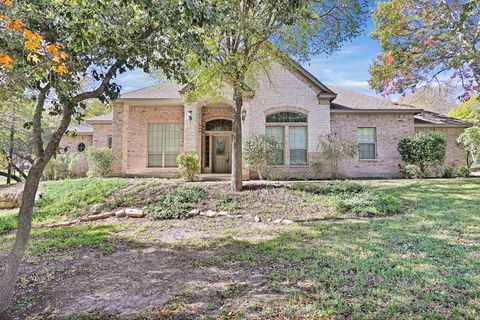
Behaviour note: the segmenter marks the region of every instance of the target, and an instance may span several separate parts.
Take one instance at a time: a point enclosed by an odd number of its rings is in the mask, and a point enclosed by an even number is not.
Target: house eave
[[[414,124],[414,127],[417,128],[468,128],[474,125],[470,124],[436,124],[430,123],[432,124]]]
[[[346,110],[334,109],[330,109],[331,113],[348,113],[357,114],[355,113],[363,114],[368,113],[372,114],[379,113],[383,114],[394,113],[396,114],[401,113],[410,113],[417,114],[423,112],[423,110],[421,109],[368,109],[352,109]]]

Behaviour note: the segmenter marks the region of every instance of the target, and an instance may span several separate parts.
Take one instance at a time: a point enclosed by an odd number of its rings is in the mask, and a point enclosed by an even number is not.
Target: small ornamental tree
[[[474,163],[478,161],[480,156],[480,127],[476,126],[466,129],[459,137],[456,142],[461,145],[469,154],[471,156]]]
[[[87,175],[94,177],[106,177],[110,172],[111,165],[112,159],[112,153],[111,149],[107,147],[97,148],[93,147],[89,147],[86,152],[86,156],[88,167],[88,171]]]
[[[188,181],[192,181],[195,180],[198,174],[199,170],[199,159],[198,155],[194,154],[184,153],[186,154],[179,154],[176,159],[179,171],[180,171],[181,175],[184,179]]]
[[[447,141],[445,135],[439,132],[429,132],[427,133],[421,133],[414,135],[407,136],[401,139],[398,146],[398,150],[402,157],[403,161],[409,164],[418,165],[423,176],[429,168],[438,166],[443,164],[446,156],[446,149]]]
[[[357,154],[357,148],[356,144],[346,139],[335,134],[328,134],[320,137],[319,147],[321,151],[325,158],[331,162],[331,177],[334,178],[339,177],[338,162],[343,159],[349,159],[354,158]]]
[[[272,137],[268,137],[264,135],[257,135],[253,136],[245,142],[243,149],[244,153],[243,157],[246,163],[253,169],[257,171],[260,179],[263,180],[263,179],[267,173],[268,168],[268,164],[274,164],[276,159],[279,153],[282,150],[279,142],[276,138]]]
[[[35,196],[45,167],[58,150],[59,142],[73,119],[83,119],[86,102],[97,99],[103,102],[117,98],[121,88],[116,82],[116,76],[134,68],[148,72],[153,69],[161,70],[166,77],[181,81],[186,78],[184,64],[186,47],[190,48],[200,45],[196,33],[206,19],[201,1],[150,0],[108,1],[101,0],[61,1],[38,0],[34,1],[22,1],[0,0],[0,87],[14,82],[21,92],[28,92],[35,101],[30,110],[32,115],[28,124],[32,141],[33,161],[25,181],[22,201],[18,215],[18,226],[14,243],[0,276],[0,313],[6,311],[12,300],[14,286],[30,234]],[[52,117],[52,124],[55,129],[48,135],[42,124],[48,116]]]

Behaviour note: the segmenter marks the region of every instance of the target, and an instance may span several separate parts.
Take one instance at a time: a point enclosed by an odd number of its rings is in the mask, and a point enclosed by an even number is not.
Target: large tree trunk
[[[36,195],[41,176],[47,162],[43,157],[36,160],[29,173],[24,188],[21,206],[18,216],[18,224],[15,241],[14,245],[7,260],[6,267],[0,280],[0,313],[5,312],[11,303],[13,296],[13,291],[19,271],[19,267],[23,257],[29,238],[32,220],[32,213]]]
[[[15,124],[15,119],[11,119],[13,120],[10,127],[10,137],[9,146],[8,157],[7,162],[8,160],[7,177],[7,185],[11,184],[13,164],[13,154],[14,144]]]
[[[234,92],[233,97],[234,101],[233,112],[233,127],[232,150],[232,163],[231,186],[233,191],[242,191],[242,118],[241,114],[243,103],[243,95],[241,91],[237,89],[236,85],[234,85]]]

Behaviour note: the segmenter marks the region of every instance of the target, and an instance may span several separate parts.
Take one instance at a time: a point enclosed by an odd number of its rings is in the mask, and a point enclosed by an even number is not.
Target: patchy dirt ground
[[[426,318],[450,314],[453,304],[461,318],[474,318],[477,300],[465,300],[467,296],[475,296],[476,280],[472,280],[478,269],[478,251],[457,241],[458,230],[463,230],[462,239],[478,239],[478,229],[471,225],[471,210],[456,211],[455,229],[449,230],[451,204],[464,200],[467,190],[471,206],[479,206],[478,197],[479,184],[471,182],[437,186],[434,182],[397,184],[382,181],[382,188],[412,202],[423,201],[435,215],[425,215],[423,206],[405,216],[400,215],[374,219],[331,219],[333,207],[327,198],[313,196],[272,185],[267,187],[249,183],[245,191],[234,195],[235,206],[230,207],[234,217],[218,216],[212,218],[200,215],[184,220],[119,219],[114,217],[79,225],[92,227],[84,232],[114,225],[106,240],[97,246],[77,246],[67,250],[49,250],[40,254],[30,253],[23,263],[13,306],[3,319],[288,319],[414,318],[420,308]],[[176,185],[165,183],[148,185],[134,183],[105,200],[105,210],[114,210],[119,207],[141,207],[151,200],[173,189]],[[201,210],[213,209],[220,193],[230,194],[227,183],[203,183],[203,187],[208,190],[206,198],[195,206]],[[456,278],[460,273],[443,271],[457,265],[457,261],[464,261],[468,280]],[[431,300],[422,290],[426,287],[435,294]],[[289,219],[293,224],[273,223],[279,219]],[[0,253],[0,264],[5,263],[7,251]],[[72,239],[68,234],[62,238],[66,243]],[[451,255],[445,256],[447,247]]]

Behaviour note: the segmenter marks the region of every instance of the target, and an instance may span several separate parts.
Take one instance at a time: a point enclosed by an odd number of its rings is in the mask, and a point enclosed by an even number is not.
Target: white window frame
[[[377,131],[376,127],[358,127],[357,130],[357,141],[358,155],[358,159],[361,160],[367,160],[365,161],[371,160],[375,160],[378,158],[377,143]],[[360,138],[359,134],[361,129],[373,129],[373,135],[374,141],[375,142],[371,143],[360,142]],[[362,158],[359,149],[360,151],[360,145],[373,145],[373,158]]]
[[[179,123],[148,123],[147,128],[147,168],[174,168],[178,167],[175,160],[175,166],[166,165],[166,157],[167,153],[165,152],[166,138],[166,129],[168,125],[174,125],[178,126],[179,133],[178,136],[178,151],[177,156],[180,152],[181,142],[181,127]],[[149,129],[151,125],[159,125],[162,129],[162,150],[159,152],[150,152],[149,147],[150,143],[150,131]],[[162,160],[161,161],[161,165],[157,166],[158,165],[150,165],[150,155],[161,155]]]

